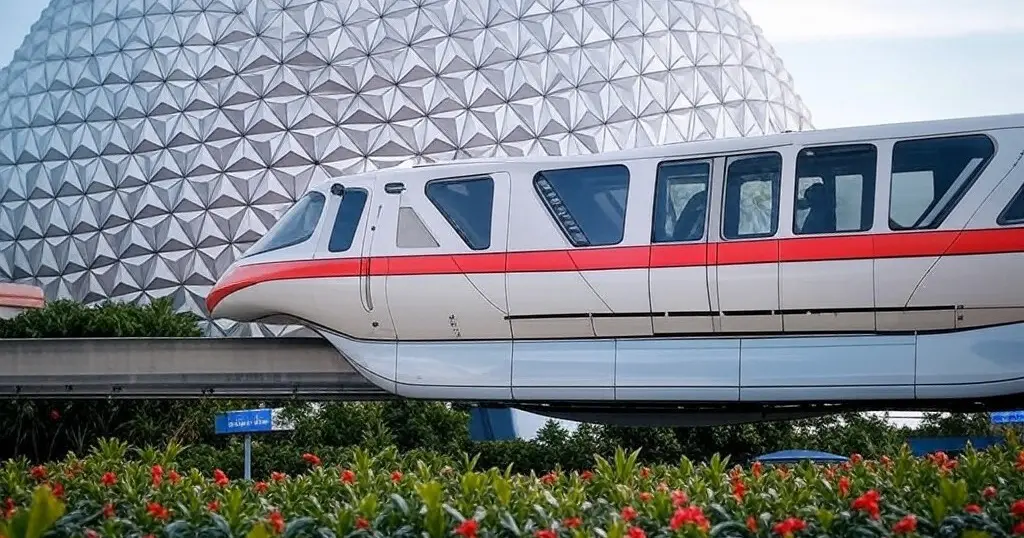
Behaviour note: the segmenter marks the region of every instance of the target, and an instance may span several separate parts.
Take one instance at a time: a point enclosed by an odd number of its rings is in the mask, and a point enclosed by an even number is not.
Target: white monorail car
[[[677,421],[687,408],[706,414],[803,409],[825,405],[874,408],[1005,409],[1024,389],[1024,114],[789,133],[768,136],[710,140],[583,156],[461,160],[356,175],[313,187],[218,282],[207,299],[211,315],[241,321],[297,321],[323,334],[368,380],[401,397],[504,403],[553,416],[610,421]]]

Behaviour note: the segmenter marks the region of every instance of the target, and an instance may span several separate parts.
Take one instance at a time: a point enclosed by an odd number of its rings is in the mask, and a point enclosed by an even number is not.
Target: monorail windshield
[[[314,191],[306,194],[295,203],[268,232],[247,251],[243,257],[247,257],[299,244],[308,240],[314,233],[321,217],[325,203],[325,195]]]

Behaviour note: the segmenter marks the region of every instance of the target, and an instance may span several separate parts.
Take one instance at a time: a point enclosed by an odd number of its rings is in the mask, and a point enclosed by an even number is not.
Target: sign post
[[[294,430],[294,423],[283,418],[284,408],[276,408],[274,409],[259,409],[230,411],[216,415],[215,420],[215,433],[221,435],[244,434],[244,480],[251,480],[251,437],[253,433],[265,433]]]
[[[992,424],[1011,424],[1024,423],[1024,410],[1017,410],[1013,411],[995,412],[990,414]]]

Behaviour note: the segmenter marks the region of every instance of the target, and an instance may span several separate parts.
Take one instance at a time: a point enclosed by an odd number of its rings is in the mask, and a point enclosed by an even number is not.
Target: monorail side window
[[[877,155],[877,148],[870,144],[805,148],[798,154],[796,168],[796,194],[793,229],[795,234],[813,234],[866,231],[872,227]]]
[[[731,157],[727,164],[722,234],[725,239],[741,239],[773,236],[777,232],[782,161],[781,154],[774,152],[760,154]]]
[[[326,200],[325,195],[312,190],[302,197],[290,208],[285,212],[276,224],[272,226],[265,235],[248,249],[243,257],[247,257],[299,244],[306,241],[313,235],[320,220]]]
[[[470,248],[474,250],[484,250],[490,247],[494,188],[494,182],[490,176],[469,178],[434,180],[426,184],[425,193],[428,198]]]
[[[707,208],[707,194],[711,168],[710,161],[681,161],[658,164],[655,196],[653,242],[657,243],[666,242],[696,241],[704,237]]]
[[[992,140],[984,135],[961,136],[901,141],[895,144],[892,156],[891,189],[889,211],[890,228],[894,230],[923,229],[936,229],[960,200],[990,161],[995,149]]]
[[[1006,207],[1002,211],[997,218],[997,224],[1004,226],[1020,224],[1024,223],[1024,185],[1017,192]]]
[[[350,249],[361,218],[368,195],[364,189],[346,189],[341,200],[334,222],[328,246],[329,252],[344,252]]]
[[[534,186],[541,199],[570,242],[576,247],[613,245],[622,241],[624,233],[629,171],[623,164],[542,171],[534,176]]]

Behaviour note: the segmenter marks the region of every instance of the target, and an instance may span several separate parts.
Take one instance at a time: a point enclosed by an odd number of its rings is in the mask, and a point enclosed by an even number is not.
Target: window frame
[[[830,234],[849,234],[870,232],[874,227],[874,214],[877,195],[879,151],[877,144],[869,142],[853,143],[839,143],[824,145],[804,146],[794,155],[793,182],[793,196],[792,233],[796,236],[818,236]],[[874,156],[872,183],[869,189],[866,183],[866,179],[862,174],[861,210],[860,227],[864,226],[863,214],[865,201],[869,202],[867,227],[854,230],[839,230],[827,232],[803,232],[797,230],[797,216],[799,209],[797,205],[800,189],[800,181],[799,168],[801,154],[807,150],[841,148],[853,148],[855,147],[869,147],[873,150]],[[891,182],[891,167],[890,169],[890,184]],[[835,208],[838,210],[838,203]]]
[[[438,178],[427,181],[424,185],[423,190],[424,196],[441,215],[469,249],[476,251],[481,251],[490,249],[493,242],[492,238],[494,226],[494,203],[497,184],[491,174],[474,174],[476,175]],[[484,180],[488,182],[491,189],[490,193],[491,197],[488,218],[488,226],[486,242],[482,248],[473,246],[462,229],[453,220],[446,209],[442,207],[431,197],[430,192],[431,187],[438,184],[459,183],[465,183]]]
[[[720,199],[721,218],[719,220],[719,234],[721,239],[725,241],[746,241],[772,238],[777,236],[780,230],[781,204],[781,194],[786,172],[786,162],[783,153],[774,149],[753,152],[724,155],[720,156],[724,161],[722,180],[722,191]],[[771,231],[762,234],[740,235],[730,237],[726,232],[726,221],[728,214],[727,206],[729,199],[729,169],[735,162],[729,162],[734,159],[749,158],[775,155],[779,162],[778,188],[772,190]]]
[[[628,207],[630,190],[631,174],[630,168],[624,161],[608,164],[598,164],[583,166],[543,169],[535,172],[532,180],[533,190],[539,201],[551,220],[555,223],[556,227],[563,233],[563,237],[575,248],[606,248],[621,244],[625,239],[625,233],[628,222]],[[587,237],[587,244],[581,244],[574,240],[562,222],[557,217],[554,209],[540,190],[538,183],[545,173],[555,172],[592,170],[605,168],[613,169],[620,168],[625,171],[625,196],[623,202],[623,216],[618,238],[615,242],[595,244]],[[586,238],[586,232],[581,228],[581,231]],[[573,219],[578,221],[575,216]]]
[[[311,239],[322,225],[325,209],[327,205],[327,196],[323,193],[317,190],[309,190],[297,199],[268,230],[269,234],[284,218],[290,216],[290,212],[302,201],[309,198],[319,198],[321,203],[319,212],[315,224],[309,232],[305,236],[288,241],[283,244],[260,250],[253,250],[266,236],[266,234],[255,242],[239,259],[248,258],[282,250],[288,248],[303,244]]]
[[[1014,226],[1024,224],[1024,215],[1019,219],[1008,221],[1006,215],[1015,202],[1019,202],[1024,203],[1024,182],[1018,188],[1004,207],[997,216],[996,223],[999,226]]]
[[[650,240],[652,245],[659,244],[671,244],[675,243],[686,244],[706,241],[708,239],[711,202],[711,192],[714,181],[715,164],[716,158],[712,156],[710,157],[687,158],[666,160],[658,162],[655,171],[654,197],[652,204],[651,229]],[[662,201],[663,185],[661,171],[663,166],[686,164],[697,164],[700,163],[707,164],[708,174],[704,181],[706,198],[704,213],[703,233],[699,239],[676,240],[672,239],[659,241],[656,237],[658,226],[659,205]]]
[[[367,189],[360,187],[347,187],[339,200],[331,228],[331,232],[327,239],[327,251],[333,254],[339,254],[348,252],[352,249],[356,235],[358,234],[360,224],[363,216],[366,212],[366,206],[370,199],[370,193]],[[345,199],[351,192],[359,192],[363,194],[364,198],[362,208],[359,213],[359,217],[356,222],[353,232],[348,241],[348,246],[342,250],[334,250],[332,247],[338,222],[338,217],[341,215]]]
[[[889,171],[888,201],[886,215],[889,230],[895,232],[902,232],[932,230],[938,229],[974,186],[981,175],[986,171],[998,152],[998,146],[993,138],[989,134],[981,132],[973,133],[959,133],[898,139],[894,141],[890,152]],[[945,140],[956,140],[959,139],[985,139],[991,147],[991,151],[978,165],[956,195],[947,203],[945,208],[938,214],[934,222],[928,226],[921,226],[913,225],[906,227],[895,227],[892,213],[894,168],[893,164],[897,148],[900,144],[912,142],[920,143],[928,141]],[[935,208],[933,201],[918,218],[919,221]],[[942,199],[946,193],[944,193],[937,198]]]

